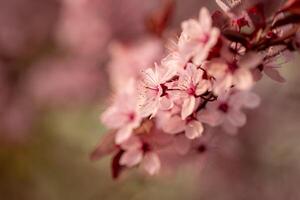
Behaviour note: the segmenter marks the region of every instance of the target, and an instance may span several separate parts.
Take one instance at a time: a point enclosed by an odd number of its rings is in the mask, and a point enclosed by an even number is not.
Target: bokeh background
[[[121,199],[140,200],[154,199],[169,200],[197,199],[206,200],[251,200],[255,199],[272,200],[280,199],[295,200],[300,199],[299,185],[300,181],[300,85],[299,55],[295,53],[289,64],[284,64],[281,71],[288,81],[282,85],[265,78],[257,84],[255,90],[262,98],[261,106],[257,109],[248,112],[249,120],[248,124],[240,130],[240,134],[236,137],[227,136],[221,132],[214,138],[213,147],[207,152],[203,166],[196,173],[187,166],[179,168],[176,172],[154,177],[143,176],[135,171],[126,173],[119,180],[113,181],[110,175],[109,158],[94,162],[89,161],[89,155],[106,131],[99,121],[99,115],[106,106],[112,90],[110,71],[109,67],[112,57],[110,50],[113,43],[120,42],[129,44],[149,35],[145,20],[162,7],[163,0],[142,1],[138,0],[0,0],[0,200],[115,200]],[[207,0],[177,0],[169,26],[169,35],[174,35],[179,29],[181,20],[197,16],[199,10],[203,5],[212,10],[217,8],[214,2]],[[122,65],[116,69],[122,71]]]

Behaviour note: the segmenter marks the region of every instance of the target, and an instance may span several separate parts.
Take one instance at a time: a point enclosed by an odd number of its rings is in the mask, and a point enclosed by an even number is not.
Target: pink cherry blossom
[[[213,90],[215,94],[219,94],[225,90],[227,90],[233,86],[238,89],[243,90],[247,90],[251,88],[254,83],[253,77],[251,72],[251,68],[252,69],[256,67],[262,62],[262,58],[258,55],[253,53],[249,53],[241,57],[240,61],[232,60],[228,60],[218,59],[210,61],[206,64],[206,68],[208,73],[216,79],[214,85]]]
[[[246,122],[246,116],[241,110],[243,107],[248,108],[253,108],[257,107],[260,101],[257,95],[253,93],[249,92],[235,92],[231,94],[227,92],[219,96],[218,100],[207,105],[206,109],[198,113],[198,119],[205,123],[211,124],[209,125],[214,126],[222,125],[223,129],[227,132],[231,134],[235,134],[237,132],[237,128],[244,126]]]
[[[252,109],[258,106],[260,102],[259,97],[250,90],[259,79],[263,73],[280,82],[284,80],[277,70],[278,67],[292,59],[291,53],[300,46],[296,39],[297,28],[288,22],[290,14],[279,14],[274,11],[274,15],[269,18],[269,9],[260,9],[259,6],[249,1],[236,1],[232,4],[228,1],[217,1],[222,9],[229,13],[214,14],[212,19],[206,7],[200,10],[199,20],[190,19],[182,23],[182,33],[161,61],[152,68],[146,69],[141,65],[151,62],[150,56],[155,55],[155,49],[146,45],[141,48],[127,50],[128,44],[114,49],[113,58],[114,67],[124,67],[124,73],[114,72],[118,74],[116,79],[123,82],[116,87],[118,94],[112,106],[104,113],[102,118],[105,125],[113,131],[115,143],[111,148],[99,148],[98,154],[102,155],[108,151],[117,152],[113,158],[113,163],[117,170],[136,167],[141,167],[152,175],[164,169],[166,163],[176,166],[182,162],[192,163],[191,160],[204,161],[202,154],[213,147],[209,138],[213,138],[222,130],[215,127],[220,127],[226,132],[233,135],[237,133],[238,129],[246,124],[247,116],[243,109]],[[123,83],[131,77],[137,85],[138,93],[133,86],[129,91],[125,88]],[[139,75],[136,68],[145,70]],[[127,73],[130,67],[134,73]],[[264,2],[258,1],[264,6]],[[252,7],[243,7],[247,5]]]
[[[190,63],[189,63],[186,68],[186,69],[182,71],[179,76],[178,84],[178,88],[181,92],[180,93],[182,99],[184,99],[183,102],[181,114],[182,119],[184,119],[188,117],[193,112],[196,107],[197,103],[197,99],[196,98],[207,91],[210,87],[210,81],[202,78],[204,74],[203,70],[199,69],[194,65]]]
[[[114,103],[102,114],[101,119],[106,126],[110,128],[117,129],[116,138],[116,143],[119,144],[123,142],[128,139],[131,135],[134,129],[140,125],[142,119],[140,114],[138,110],[136,94],[136,91],[133,80],[129,82],[129,83],[125,89],[118,94],[114,100]]]
[[[193,19],[188,20],[182,23],[182,27],[183,31],[180,38],[184,38],[185,42],[181,47],[180,51],[185,52],[183,53],[193,57],[193,62],[197,65],[201,64],[207,57],[211,48],[215,46],[218,40],[220,33],[218,29],[212,26],[212,20],[209,11],[205,8],[201,8],[198,21]]]
[[[184,120],[178,115],[180,114],[173,114],[165,113],[164,115],[157,119],[161,120],[160,125],[163,131],[170,134],[174,134],[185,133],[185,136],[189,139],[193,139],[197,138],[201,136],[204,130],[203,124],[195,118],[193,117],[188,117],[188,118]]]
[[[144,145],[140,139],[140,138],[133,136],[128,139],[128,140],[121,144],[121,148],[125,151],[121,157],[120,160],[120,164],[129,167],[133,167],[139,164],[140,164],[143,169],[148,173],[151,175],[157,174],[160,169],[160,160],[157,154],[153,151],[147,149],[143,149],[146,148],[142,145]]]
[[[169,80],[177,73],[176,68],[172,67],[163,67],[155,64],[155,69],[150,69],[152,68],[146,69],[143,73],[143,85],[141,89],[140,89],[142,94],[140,99],[141,111],[142,116],[147,116],[151,115],[153,117],[157,113],[158,109],[168,109],[172,107],[173,103],[168,93],[167,88],[168,90],[168,85],[167,81]]]

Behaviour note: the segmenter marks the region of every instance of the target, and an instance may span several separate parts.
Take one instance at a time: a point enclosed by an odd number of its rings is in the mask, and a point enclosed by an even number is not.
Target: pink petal
[[[200,65],[208,56],[210,50],[210,46],[206,45],[202,47],[201,45],[200,49],[198,44],[198,48],[193,58],[193,63],[197,65]]]
[[[174,76],[176,75],[178,67],[177,69],[177,66],[169,65],[171,66],[166,66],[162,67],[161,66],[162,70],[160,70],[160,75],[159,73],[160,79],[160,83],[164,83],[169,80]]]
[[[186,117],[187,117],[191,114],[193,113],[196,103],[196,100],[194,96],[189,96],[188,98],[184,100],[181,113],[181,117],[182,119],[186,119]]]
[[[153,152],[150,152],[146,153],[142,162],[142,166],[144,170],[145,169],[150,175],[154,175],[154,174],[158,173],[158,172],[160,169],[161,165],[160,160],[157,154]]]
[[[103,124],[110,128],[118,128],[124,124],[126,120],[126,119],[115,106],[112,106],[107,109],[107,110],[103,112],[100,119]]]
[[[136,149],[134,150],[127,151],[121,156],[120,163],[122,165],[124,165],[128,167],[132,167],[140,163],[143,157],[143,154],[141,150],[140,149]]]
[[[182,29],[183,31],[181,36],[185,39],[186,36],[193,38],[195,38],[199,37],[199,33],[200,35],[202,31],[202,27],[200,27],[199,23],[197,23],[199,22],[193,19],[190,19],[185,21],[182,24]],[[184,46],[189,43],[189,41],[185,41],[184,45],[182,46]]]
[[[179,133],[183,131],[184,131],[185,127],[185,121],[180,118],[180,117],[176,115],[171,117],[167,120],[167,122],[163,127],[163,131],[167,133],[174,134]]]
[[[134,136],[131,137],[121,144],[121,148],[125,150],[129,150],[138,149],[142,147],[142,143],[140,139],[138,137]]]
[[[155,87],[159,84],[158,81],[156,74],[154,70],[150,68],[149,68],[142,72],[144,82],[147,86],[151,87]]]
[[[225,76],[222,80],[217,80],[217,81],[214,85],[214,86],[213,90],[216,95],[219,95],[223,93],[231,87],[233,78],[232,77],[231,75],[229,75]]]
[[[251,88],[253,84],[253,79],[252,75],[250,71],[244,68],[241,68],[237,70],[234,75],[234,83],[236,87],[237,88],[241,90],[246,90]]]
[[[194,139],[201,136],[204,130],[202,123],[198,121],[194,120],[190,122],[189,122],[186,127],[185,132],[186,137],[190,139]]]
[[[206,92],[210,87],[210,85],[208,81],[201,81],[198,85],[196,89],[196,95],[200,95]]]
[[[168,110],[172,108],[173,106],[174,105],[172,100],[165,96],[164,96],[160,98],[160,102],[158,103],[160,103],[159,108],[162,110]]]
[[[132,132],[133,131],[132,126],[128,125],[123,127],[117,131],[115,140],[116,144],[120,144],[125,141],[131,136]]]
[[[249,108],[253,108],[257,107],[260,103],[260,99],[259,96],[252,92],[248,91],[242,91],[232,94],[228,102],[230,106],[236,108],[240,108],[244,107]]]
[[[212,21],[211,16],[207,8],[203,7],[200,11],[199,16],[199,20],[201,27],[205,30],[203,31],[208,32],[210,29],[212,25]]]
[[[264,73],[268,76],[273,80],[278,82],[283,83],[286,81],[284,77],[282,76],[281,75],[278,70],[272,67],[268,67],[270,66],[264,68]]]
[[[205,123],[206,123],[212,126],[217,126],[221,124],[222,122],[222,117],[221,113],[216,110],[204,110],[200,112],[197,115],[197,119],[202,122]]]
[[[233,125],[239,127],[244,126],[246,123],[246,115],[242,112],[239,110],[232,110],[228,113],[227,117],[228,121]]]
[[[144,104],[139,107],[139,111],[142,117],[154,116],[155,115],[157,111],[159,106],[159,102],[158,98],[152,98],[154,99],[147,100]]]
[[[220,34],[220,30],[217,28],[212,28],[210,31],[210,38],[208,42],[208,45],[210,49],[209,48],[209,52],[211,48],[215,46],[219,38]]]
[[[101,159],[102,157],[107,155],[115,151],[116,150],[115,139],[115,132],[111,132],[106,134],[101,138],[100,143],[96,148],[91,154],[90,156],[91,160]]]
[[[245,97],[243,103],[245,107],[250,108],[256,108],[260,103],[260,97],[256,94],[251,92],[247,92],[245,95]]]
[[[194,84],[199,82],[201,78],[202,74],[202,71],[198,70],[197,69],[196,65],[192,64],[193,63],[188,63],[186,69],[187,75],[191,80],[193,84],[194,82]]]

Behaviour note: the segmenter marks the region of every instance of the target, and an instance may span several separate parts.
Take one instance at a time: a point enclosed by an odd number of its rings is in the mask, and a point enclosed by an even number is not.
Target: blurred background
[[[200,8],[205,5],[211,10],[216,8],[215,2],[207,0],[177,0],[168,24],[168,28],[162,37],[159,29],[153,29],[153,24],[169,1],[159,0],[144,1],[133,0],[0,0],[0,200],[61,200],[109,200],[128,199],[136,200],[159,199],[167,200],[196,199],[207,200],[300,199],[298,188],[300,180],[300,94],[299,83],[300,71],[298,67],[300,62],[298,54],[294,54],[289,64],[283,66],[281,72],[288,81],[282,85],[265,78],[254,89],[262,98],[261,106],[257,109],[248,112],[248,124],[240,130],[240,134],[236,137],[227,136],[221,132],[216,136],[213,147],[207,154],[203,167],[196,172],[185,166],[173,173],[168,173],[158,177],[144,177],[133,170],[115,181],[111,179],[109,158],[93,163],[89,159],[90,153],[98,143],[105,130],[99,121],[99,116],[107,104],[112,92],[122,84],[119,80],[132,76],[136,70],[129,71],[131,66],[139,64],[148,66],[163,55],[164,46],[168,41],[162,38],[175,37],[183,20],[197,15]]]

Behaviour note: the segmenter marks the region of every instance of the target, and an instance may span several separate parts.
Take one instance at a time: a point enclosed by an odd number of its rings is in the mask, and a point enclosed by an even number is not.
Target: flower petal
[[[189,96],[188,98],[184,100],[181,113],[181,117],[182,119],[186,119],[189,115],[193,113],[196,103],[196,100],[194,96]]]
[[[117,131],[115,140],[116,144],[120,144],[128,139],[131,135],[133,130],[132,126],[128,125],[123,127]]]
[[[204,130],[204,128],[201,122],[194,120],[190,122],[189,122],[186,127],[185,132],[186,137],[190,139],[194,139],[201,136]]]
[[[234,77],[234,84],[238,89],[242,90],[246,90],[251,88],[253,84],[253,79],[252,75],[250,71],[244,68],[240,68],[235,72]]]
[[[244,106],[248,108],[256,108],[260,103],[260,97],[256,94],[252,92],[247,92],[245,95],[245,97],[243,101]]]
[[[203,31],[208,32],[210,29],[212,25],[212,21],[211,16],[207,8],[203,7],[200,11],[199,16],[199,20],[201,27],[205,30]]]
[[[204,110],[200,112],[197,115],[197,119],[202,122],[205,123],[209,124],[211,126],[217,126],[221,124],[222,122],[222,117],[221,113],[216,110]]]
[[[180,132],[184,131],[185,125],[185,121],[180,118],[180,117],[176,115],[171,117],[170,117],[167,122],[166,124],[165,122],[163,127],[162,127],[164,132],[172,134],[180,133]]]
[[[264,73],[273,80],[278,82],[282,83],[286,82],[285,78],[282,76],[281,75],[278,70],[272,67],[265,67],[264,69]]]
[[[159,104],[159,109],[164,110],[168,110],[172,108],[174,104],[173,105],[173,101],[166,96],[162,96],[164,97],[161,97],[159,102],[160,106]]]
[[[246,115],[242,112],[240,110],[234,109],[230,111],[227,116],[228,121],[233,125],[239,127],[244,126],[246,123]]]
[[[120,164],[123,165],[127,166],[128,167],[132,167],[140,163],[143,157],[143,154],[141,150],[140,149],[137,149],[133,150],[127,151],[121,156],[120,160]]]
[[[121,144],[121,148],[125,150],[129,150],[138,149],[142,147],[142,143],[140,139],[139,138],[135,136],[131,136],[130,138],[125,141]]]
[[[147,153],[146,153],[142,162],[142,168],[146,170],[150,175],[154,175],[154,174],[158,173],[158,172],[160,169],[161,165],[160,160],[157,154],[153,152],[149,152]]]

